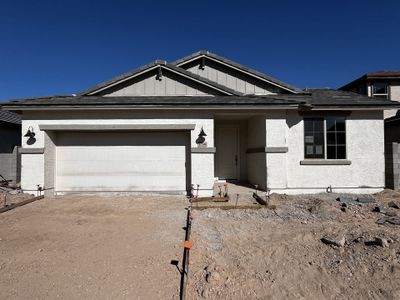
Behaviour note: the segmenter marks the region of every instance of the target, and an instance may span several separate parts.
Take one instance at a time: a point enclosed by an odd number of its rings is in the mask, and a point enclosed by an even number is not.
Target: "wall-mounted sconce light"
[[[24,136],[25,137],[33,138],[35,137],[35,133],[33,128],[34,127],[30,126],[29,125],[28,130]]]
[[[24,136],[24,137],[28,137],[27,144],[30,145],[34,144],[36,141],[35,134],[34,130],[32,126],[30,126],[29,125],[28,130]]]
[[[200,145],[205,143],[205,138],[203,137],[207,136],[203,129],[203,127],[202,127],[197,139],[196,140],[196,144]]]

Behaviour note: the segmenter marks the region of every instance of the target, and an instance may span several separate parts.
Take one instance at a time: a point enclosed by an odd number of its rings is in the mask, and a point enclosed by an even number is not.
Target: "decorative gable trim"
[[[297,94],[302,94],[303,90],[299,89],[279,80],[273,78],[255,70],[246,67],[238,63],[232,61],[225,58],[209,52],[210,51],[200,51],[176,61],[171,63],[178,67],[183,67],[183,66],[199,59],[201,59],[200,65],[204,66],[205,63],[204,60],[207,59],[247,75],[282,89],[290,93]]]
[[[149,64],[143,66],[131,72],[126,73],[110,80],[102,83],[79,94],[79,96],[92,96],[97,95],[106,91],[134,78],[147,73],[153,71],[157,69],[157,79],[162,81],[163,70],[167,70],[181,77],[201,85],[212,90],[216,91],[218,95],[223,95],[227,96],[236,95],[241,95],[243,94],[236,91],[214,82],[205,78],[199,76],[180,68],[170,64],[164,61],[157,60]]]

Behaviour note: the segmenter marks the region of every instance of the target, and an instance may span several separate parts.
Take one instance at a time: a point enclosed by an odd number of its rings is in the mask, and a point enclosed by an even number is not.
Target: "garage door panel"
[[[96,133],[95,135],[100,145],[96,147],[94,139],[87,142],[88,133],[61,133],[58,139],[57,150],[56,187],[57,191],[186,191],[186,153],[189,141],[189,134],[179,133],[149,133],[145,134],[127,133],[113,135],[112,133]],[[116,144],[105,146],[107,138],[113,140]]]

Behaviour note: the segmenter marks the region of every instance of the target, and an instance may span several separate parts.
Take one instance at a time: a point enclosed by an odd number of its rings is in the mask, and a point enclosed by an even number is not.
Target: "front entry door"
[[[216,162],[217,176],[221,179],[238,179],[239,163],[239,155],[238,151],[239,141],[239,127],[217,127],[216,138]]]

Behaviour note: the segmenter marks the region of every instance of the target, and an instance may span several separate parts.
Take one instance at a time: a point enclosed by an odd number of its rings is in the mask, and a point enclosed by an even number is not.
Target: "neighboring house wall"
[[[210,148],[214,147],[214,121],[212,113],[208,112],[183,112],[161,111],[157,112],[145,111],[124,111],[83,111],[71,113],[67,111],[63,112],[28,112],[23,114],[22,127],[22,132],[26,132],[29,126],[32,126],[36,134],[36,142],[32,145],[27,144],[27,138],[22,138],[22,142],[23,148],[33,152],[45,148],[46,133],[39,130],[39,125],[84,124],[102,125],[111,124],[195,124],[195,128],[191,133],[191,148],[197,148],[196,140],[202,127],[207,134],[206,139],[207,144]],[[45,157],[54,160],[53,156],[54,150],[46,150],[23,154],[22,155],[22,188],[28,190],[36,190],[38,184],[47,188],[53,182],[44,174],[53,174],[54,170],[49,169],[52,165],[49,161],[45,162]],[[207,153],[191,153],[192,175],[192,184],[199,184],[204,193],[209,193],[212,189],[214,181],[214,153],[211,152]],[[47,145],[51,145],[55,142],[49,140]]]
[[[17,146],[16,145],[11,153],[0,153],[0,174],[7,180],[11,180],[15,183],[20,181],[20,155],[18,151],[19,147]],[[0,177],[0,181],[2,180]]]
[[[10,180],[14,182],[20,182],[20,163],[19,159],[18,148],[21,144],[21,125],[4,122],[0,122],[0,173],[5,179]]]
[[[16,124],[12,124],[0,121],[0,153],[12,153],[14,149],[15,146],[17,146],[21,145],[21,139],[20,141],[21,131],[21,126]]]

